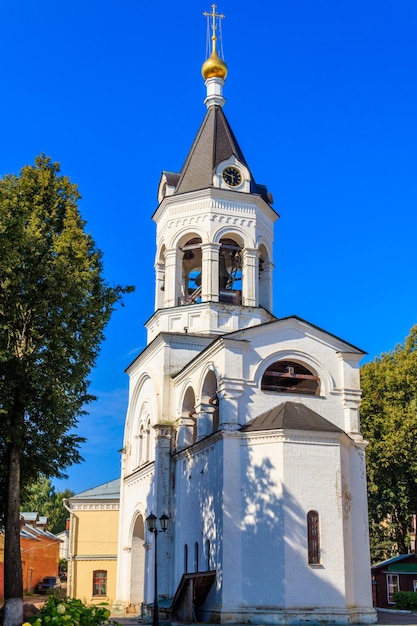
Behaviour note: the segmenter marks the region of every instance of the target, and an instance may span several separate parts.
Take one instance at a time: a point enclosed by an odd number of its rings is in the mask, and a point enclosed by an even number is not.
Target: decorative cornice
[[[71,511],[90,511],[94,510],[107,511],[119,511],[119,500],[115,501],[109,502],[90,502],[86,501],[82,502],[71,502]]]
[[[338,445],[342,443],[345,445],[353,445],[354,443],[348,435],[342,432],[329,434],[324,432],[322,433],[315,432],[308,435],[303,431],[291,430],[275,430],[238,433],[242,440],[246,445],[263,443],[267,441],[275,443],[312,443],[330,445]]]
[[[109,554],[105,555],[99,554],[97,555],[77,555],[72,557],[72,560],[79,561],[117,561],[117,554]]]
[[[150,482],[153,478],[155,466],[155,461],[151,461],[145,466],[136,470],[124,478],[124,483],[127,487],[131,487],[139,483],[144,482]]]

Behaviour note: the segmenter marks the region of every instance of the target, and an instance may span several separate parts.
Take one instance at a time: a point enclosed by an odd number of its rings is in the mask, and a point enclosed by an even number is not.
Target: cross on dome
[[[211,4],[212,10],[211,12],[204,12],[203,14],[211,24],[210,25],[212,33],[211,38],[212,43],[210,56],[205,62],[202,67],[202,73],[205,80],[212,78],[225,79],[227,75],[227,65],[219,56],[217,52],[217,37],[216,33],[217,27],[217,20],[224,19],[225,15],[222,13],[217,13],[217,4]]]

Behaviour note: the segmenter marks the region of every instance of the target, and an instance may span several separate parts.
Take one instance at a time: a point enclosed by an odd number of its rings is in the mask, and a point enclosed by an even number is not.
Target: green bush
[[[88,607],[79,600],[66,598],[60,599],[51,595],[42,607],[37,615],[30,617],[30,623],[34,626],[89,626],[112,625],[116,626],[118,622],[109,619],[111,613],[108,609],[101,607]]]
[[[397,592],[394,597],[395,601],[395,605],[397,609],[402,610],[413,610],[411,611],[417,610],[417,593],[413,592]]]

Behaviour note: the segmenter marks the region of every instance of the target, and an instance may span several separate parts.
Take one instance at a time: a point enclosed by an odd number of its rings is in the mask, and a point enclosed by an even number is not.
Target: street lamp
[[[147,527],[149,531],[155,535],[155,539],[154,546],[155,544],[154,565],[154,598],[153,621],[153,626],[159,626],[158,603],[157,572],[157,536],[161,531],[165,533],[168,528],[169,522],[169,518],[165,513],[159,518],[160,526],[160,530],[157,529],[157,525],[156,523],[158,518],[152,513],[146,518]]]

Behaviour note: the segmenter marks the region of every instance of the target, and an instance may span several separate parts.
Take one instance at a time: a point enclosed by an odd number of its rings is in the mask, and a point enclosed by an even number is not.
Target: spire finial
[[[213,3],[212,6],[211,4],[212,9],[211,13],[205,12],[203,14],[206,18],[211,18],[211,26],[212,34],[211,38],[212,42],[212,53],[216,51],[216,45],[217,37],[216,33],[217,27],[216,18],[220,19],[224,19],[225,15],[221,13],[216,12],[217,5]]]
[[[211,78],[221,79],[223,82],[227,75],[227,65],[218,55],[216,47],[217,37],[216,31],[217,31],[219,20],[224,19],[225,15],[216,11],[217,7],[217,4],[211,4],[212,9],[211,12],[204,12],[203,15],[207,18],[207,22],[211,29],[211,39],[212,43],[211,48],[211,53],[205,62],[202,67],[202,72],[203,76],[206,81]]]

